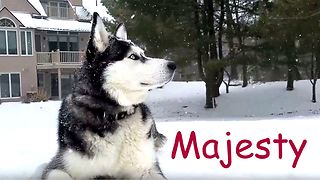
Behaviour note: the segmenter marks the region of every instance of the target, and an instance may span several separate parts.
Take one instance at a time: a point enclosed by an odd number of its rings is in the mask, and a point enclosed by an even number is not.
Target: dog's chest
[[[150,129],[152,121],[150,120],[143,121],[142,116],[140,112],[137,112],[125,119],[119,121],[119,126],[115,132],[105,134],[105,137],[101,137],[89,131],[85,133],[85,138],[90,148],[94,155],[90,157],[81,156],[79,153],[72,151],[67,152],[64,156],[69,165],[67,170],[75,177],[93,177],[106,175],[119,177],[138,177],[153,166],[155,161],[154,146],[153,138],[148,138],[148,133]]]

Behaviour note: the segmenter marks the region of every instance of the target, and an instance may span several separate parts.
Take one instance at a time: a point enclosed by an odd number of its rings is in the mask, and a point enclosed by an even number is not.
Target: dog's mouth
[[[170,78],[169,78],[162,82],[152,83],[144,82],[140,82],[140,85],[146,87],[147,85],[147,87],[152,89],[162,87],[167,84],[173,79],[174,75],[174,73],[173,73]]]
[[[161,87],[162,87],[170,82],[172,79],[170,79],[164,82],[152,84],[150,83],[141,82],[140,85],[143,86],[154,87],[150,89]]]

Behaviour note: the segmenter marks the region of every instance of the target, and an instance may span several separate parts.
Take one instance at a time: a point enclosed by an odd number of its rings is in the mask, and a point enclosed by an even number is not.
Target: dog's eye
[[[130,59],[135,60],[139,60],[140,57],[134,54],[131,54],[129,57]]]

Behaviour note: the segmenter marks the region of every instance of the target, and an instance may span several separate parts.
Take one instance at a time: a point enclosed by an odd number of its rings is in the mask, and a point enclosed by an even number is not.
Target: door
[[[54,97],[58,97],[59,95],[58,80],[58,74],[56,73],[51,73],[51,96]]]
[[[35,35],[35,44],[36,52],[41,52],[41,36],[39,35]]]

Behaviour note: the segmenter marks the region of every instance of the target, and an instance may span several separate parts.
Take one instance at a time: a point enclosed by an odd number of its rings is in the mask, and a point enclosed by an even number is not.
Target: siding
[[[7,7],[10,11],[15,11],[26,12],[28,13],[40,15],[38,11],[35,9],[33,7],[30,3],[27,2],[27,0],[1,0],[3,1],[2,4],[3,7]]]
[[[20,28],[21,23],[5,8],[0,12],[0,17],[3,18],[8,18],[12,20],[16,25],[18,44],[18,55],[12,56],[0,55],[0,73],[19,72],[21,75],[21,96],[25,96],[28,91],[36,91],[37,89],[36,63],[36,58],[35,53],[34,51],[32,56],[21,56],[19,55],[20,51],[20,30],[25,30],[32,31],[33,35],[32,33],[33,37],[34,37],[34,31],[35,30],[29,29]],[[33,52],[35,48],[34,43],[34,38],[33,39]]]

